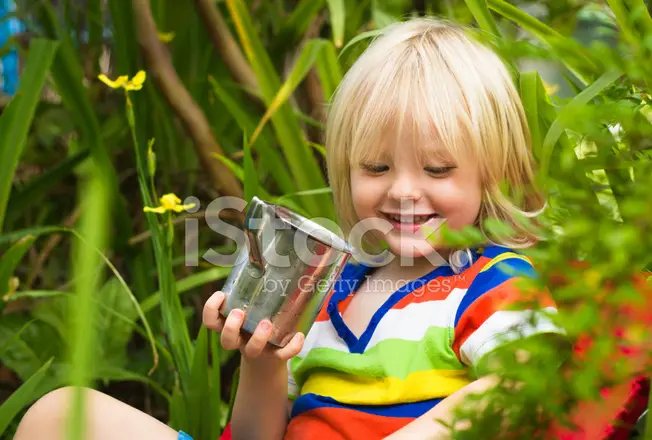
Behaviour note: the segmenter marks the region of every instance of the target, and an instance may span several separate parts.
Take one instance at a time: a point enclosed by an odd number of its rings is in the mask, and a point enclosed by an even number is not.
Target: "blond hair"
[[[530,134],[522,104],[509,72],[496,53],[473,37],[462,27],[431,18],[419,18],[391,25],[383,30],[351,67],[338,87],[330,105],[325,136],[328,175],[340,224],[347,236],[358,220],[351,197],[351,167],[380,156],[384,137],[389,133],[399,134],[407,124],[422,139],[436,138],[454,159],[463,154],[471,154],[479,165],[483,187],[482,203],[476,224],[483,232],[488,242],[514,248],[530,247],[537,239],[532,228],[522,221],[537,216],[546,204],[542,194],[534,188],[534,166],[530,148]],[[486,218],[495,218],[508,224],[514,232],[508,237],[491,237],[484,227]],[[421,158],[433,154],[426,149],[428,142],[419,142]],[[366,241],[378,249],[373,241]]]

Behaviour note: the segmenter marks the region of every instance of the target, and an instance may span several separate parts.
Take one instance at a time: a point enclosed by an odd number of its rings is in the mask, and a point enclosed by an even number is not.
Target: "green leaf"
[[[127,370],[109,365],[99,365],[97,373],[97,378],[102,380],[139,382],[150,387],[169,402],[172,398],[169,392],[164,389],[157,381],[143,375]]]
[[[542,175],[546,176],[550,167],[552,151],[557,142],[564,131],[568,122],[569,118],[573,118],[578,109],[587,104],[615,81],[622,76],[622,72],[615,70],[610,70],[604,74],[593,83],[572,99],[562,110],[552,124],[543,141],[541,159],[541,171]]]
[[[25,381],[37,371],[48,358],[55,356],[60,357],[63,349],[62,342],[58,335],[50,325],[27,316],[20,316],[16,314],[3,316],[0,325],[0,344],[3,348],[0,358],[2,364],[16,373],[21,380]]]
[[[538,108],[539,100],[545,97],[539,97],[537,92],[541,81],[538,72],[533,71],[521,73],[520,80],[520,94],[523,104],[531,134],[532,144],[532,149],[536,158],[539,158],[541,153],[542,137],[539,121],[540,117]]]
[[[219,336],[217,332],[209,332],[209,343],[212,356],[212,362],[210,376],[210,384],[211,392],[209,396],[210,400],[210,412],[214,415],[223,413],[223,406],[221,396],[221,366],[220,345],[218,341]],[[214,416],[210,418],[212,427],[211,431],[210,438],[216,439],[219,438],[222,431],[222,419]]]
[[[145,327],[147,337],[151,347],[154,361],[154,365],[152,370],[156,367],[158,360],[158,353],[156,349],[155,339],[148,321],[135,296],[124,279],[111,262],[99,249],[94,248],[95,252],[109,268],[117,278],[127,294]],[[16,231],[12,233],[0,236],[0,244],[12,241],[30,235],[38,236],[46,234],[57,233],[69,233],[73,235],[85,244],[89,244],[85,237],[73,229],[62,227],[51,227],[32,228]]]
[[[239,165],[230,159],[224,156],[225,155],[215,154],[214,156],[225,164],[234,174],[241,182],[245,183],[245,170]],[[262,187],[259,186],[258,189],[259,196],[263,199],[268,199],[271,197],[267,191]]]
[[[57,15],[51,2],[37,2],[34,7],[34,13],[45,34],[50,38],[58,40],[60,45],[53,62],[51,72],[59,95],[63,103],[79,132],[80,143],[84,149],[88,150],[92,159],[96,166],[92,172],[104,174],[109,186],[107,197],[107,202],[116,212],[116,227],[120,233],[115,234],[116,240],[113,245],[119,249],[126,243],[119,241],[131,236],[131,218],[126,209],[126,204],[120,203],[113,203],[121,193],[118,182],[118,178],[112,163],[110,155],[103,141],[99,122],[91,101],[89,91],[82,80],[84,73],[79,55],[69,33],[62,29]]]
[[[496,37],[501,37],[501,33],[492,16],[487,5],[487,0],[464,0],[467,6],[482,30]]]
[[[22,73],[18,92],[5,109],[0,117],[0,178],[0,232],[3,227],[6,209],[16,168],[25,146],[28,134],[47,74],[50,68],[58,47],[57,42],[37,38],[31,41],[25,67]]]
[[[327,0],[327,2],[330,14],[330,22],[332,30],[334,45],[338,48],[342,46],[345,32],[346,14],[344,0]]]
[[[0,346],[0,359],[3,359],[4,356],[9,347],[15,343],[19,339],[21,334],[35,321],[31,320],[23,325],[12,337],[10,337],[8,341],[3,342]]]
[[[89,150],[83,150],[72,155],[64,159],[59,163],[47,169],[42,173],[32,179],[22,188],[14,192],[11,197],[8,204],[6,216],[7,224],[9,224],[28,209],[42,202],[43,198],[65,178],[71,174],[75,167],[84,161],[89,155]]]
[[[503,0],[487,0],[488,7],[506,18],[513,21],[542,42],[546,44],[556,53],[559,58],[573,74],[586,84],[590,83],[594,79],[603,73],[598,63],[581,45],[571,38],[565,37],[553,29],[524,11],[514,6]]]
[[[133,332],[133,322],[137,316],[137,312],[128,296],[124,294],[122,287],[115,277],[106,282],[98,294],[103,307],[103,312],[98,315],[95,324],[98,334],[98,344],[104,364],[122,368],[127,362],[127,347]],[[107,308],[112,313],[104,313]]]
[[[80,231],[87,239],[76,247],[74,253],[73,280],[75,287],[75,299],[71,301],[72,321],[70,337],[72,352],[68,357],[72,365],[70,381],[74,388],[70,410],[69,436],[73,440],[82,440],[84,429],[84,404],[83,387],[92,386],[94,372],[94,356],[97,338],[94,326],[96,307],[92,297],[101,285],[102,271],[98,270],[103,260],[96,250],[104,250],[108,240],[108,221],[110,214],[107,195],[110,190],[110,184],[106,174],[98,172],[91,175],[80,188],[82,216],[80,220]]]
[[[45,377],[54,359],[50,359],[16,391],[12,393],[6,401],[0,405],[0,437],[3,435],[9,425],[20,411],[39,397],[35,392]]]
[[[372,39],[381,34],[383,32],[379,29],[376,29],[364,32],[357,35],[353,38],[347,42],[347,43],[340,51],[338,58],[341,58],[346,51],[359,42],[369,39]]]
[[[216,418],[216,414],[212,414],[211,409],[211,393],[215,393],[219,395],[219,390],[212,390],[209,383],[210,373],[208,370],[208,330],[202,325],[195,343],[190,380],[188,391],[186,398],[187,411],[189,415],[190,429],[189,434],[194,438],[209,438],[211,429],[211,420]]]
[[[341,68],[334,45],[329,41],[328,41],[318,55],[316,62],[316,70],[322,86],[322,90],[324,95],[324,99],[328,102],[331,98],[336,89],[340,83],[343,77]]]

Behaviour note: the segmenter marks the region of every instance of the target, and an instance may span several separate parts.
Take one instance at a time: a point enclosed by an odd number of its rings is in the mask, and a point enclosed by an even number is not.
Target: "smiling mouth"
[[[431,223],[442,218],[439,214],[435,213],[434,214],[416,215],[411,214],[407,215],[394,214],[382,212],[380,212],[383,218],[389,221],[394,228],[402,231],[415,232],[419,230],[424,224]]]
[[[417,215],[408,214],[410,215],[405,215],[393,214],[381,212],[384,218],[388,220],[393,223],[408,224],[421,224],[425,223],[431,219],[441,217],[437,214]]]

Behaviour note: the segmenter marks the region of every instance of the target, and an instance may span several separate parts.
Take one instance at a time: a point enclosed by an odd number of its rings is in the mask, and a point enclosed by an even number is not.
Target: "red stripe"
[[[301,414],[293,418],[288,425],[284,440],[357,440],[361,439],[370,440],[382,439],[410,423],[415,418],[399,418],[378,416],[349,409],[333,408],[318,408]]]
[[[546,292],[541,292],[534,289],[523,289],[522,278],[515,277],[508,280],[485,293],[472,303],[462,315],[455,329],[454,336],[453,349],[456,355],[460,358],[459,350],[466,340],[492,315],[497,311],[506,310],[517,304],[524,306],[530,305],[532,300],[536,299],[537,307],[541,308],[555,306],[555,304],[550,295]],[[531,307],[518,307],[519,310],[531,309]]]

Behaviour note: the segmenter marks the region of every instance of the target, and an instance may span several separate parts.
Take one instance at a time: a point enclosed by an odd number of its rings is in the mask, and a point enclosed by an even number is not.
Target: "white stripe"
[[[549,313],[557,313],[556,307],[548,307],[538,311],[527,310],[523,311],[498,311],[491,315],[462,345],[460,349],[460,355],[463,361],[474,366],[484,355],[503,343],[540,333],[563,333],[563,330],[556,326],[550,317],[545,315]]]
[[[305,358],[309,351],[316,348],[330,348],[348,353],[349,351],[347,346],[339,336],[330,320],[326,321],[315,322],[306,336],[303,347],[298,356],[302,358]]]
[[[445,299],[410,304],[401,309],[391,309],[383,316],[375,330],[367,348],[371,348],[383,340],[394,339],[399,339],[411,341],[421,341],[430,327],[441,327],[445,328],[451,326],[451,317],[457,309],[467,290],[454,288]]]

